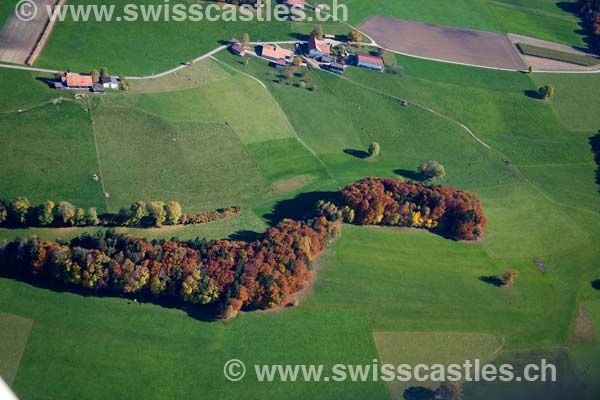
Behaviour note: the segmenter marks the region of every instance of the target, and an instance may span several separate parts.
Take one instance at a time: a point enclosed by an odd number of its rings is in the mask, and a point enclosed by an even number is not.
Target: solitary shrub
[[[97,83],[99,82],[100,74],[97,70],[92,70],[90,73],[90,74],[92,78],[93,83]]]
[[[368,152],[369,156],[375,156],[379,155],[380,151],[380,146],[378,142],[373,142],[369,145]]]
[[[504,272],[502,276],[502,280],[503,286],[509,287],[513,285],[516,279],[520,274],[521,273],[517,270],[508,270]]]
[[[322,25],[316,25],[312,31],[311,30],[310,36],[317,39],[322,39],[322,38],[324,34]]]
[[[555,88],[553,84],[549,84],[540,88],[538,91],[539,96],[544,99],[549,99],[554,97],[555,92]]]
[[[421,164],[418,169],[423,176],[428,179],[437,178],[442,178],[447,174],[443,165],[434,160],[430,160],[425,163]]]

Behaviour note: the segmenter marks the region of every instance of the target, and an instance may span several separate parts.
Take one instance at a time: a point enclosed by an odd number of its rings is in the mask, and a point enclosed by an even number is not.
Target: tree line
[[[98,215],[96,208],[84,209],[65,201],[58,202],[48,201],[38,205],[31,205],[28,199],[24,197],[19,197],[12,201],[0,199],[0,227],[56,227],[87,226],[120,226],[141,227],[183,224],[197,224],[209,222],[240,213],[241,207],[236,206],[198,213],[183,213],[181,205],[177,202],[173,201],[165,203],[158,201],[145,202],[137,201],[115,214],[109,213]]]
[[[306,287],[312,278],[311,263],[337,234],[339,224],[320,217],[305,222],[286,220],[267,230],[260,238],[251,242],[223,240],[208,242],[204,240],[182,241],[175,239],[150,241],[127,234],[118,234],[111,230],[94,234],[85,234],[68,242],[42,241],[35,237],[25,240],[17,239],[0,247],[0,274],[25,280],[29,279],[48,280],[63,286],[115,294],[148,294],[161,298],[172,298],[195,304],[216,304],[224,317],[231,318],[242,308],[272,308],[289,301],[290,296]]]
[[[485,233],[486,223],[482,205],[476,194],[445,186],[408,182],[400,179],[378,178],[366,178],[346,186],[340,192],[336,200],[327,202],[321,201],[318,206],[320,214],[333,220],[340,219],[345,222],[363,225],[388,225],[429,229],[456,240],[477,240]]]

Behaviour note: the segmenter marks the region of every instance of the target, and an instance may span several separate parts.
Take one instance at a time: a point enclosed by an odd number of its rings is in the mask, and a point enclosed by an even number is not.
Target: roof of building
[[[118,83],[118,79],[116,77],[112,76],[107,76],[105,77],[100,77],[100,81],[102,84],[109,83],[113,83],[117,84]]]
[[[336,35],[332,34],[325,34],[322,36],[326,39],[335,39]]]
[[[237,43],[232,46],[231,47],[232,51],[233,51],[239,54],[242,54],[246,52],[246,50],[241,44]]]
[[[73,73],[68,73],[66,76],[66,80],[67,86],[76,87],[91,87],[93,84],[92,77],[89,75],[81,75]]]
[[[368,63],[372,64],[381,65],[383,66],[384,64],[383,60],[379,57],[369,55],[359,54],[357,55],[358,59],[358,63]]]
[[[282,59],[291,58],[293,54],[293,51],[281,47],[276,45],[267,45],[262,45],[262,56],[274,59]]]
[[[103,85],[99,83],[94,83],[92,87],[92,90],[98,92],[104,92],[105,90]]]
[[[317,50],[323,54],[330,54],[331,52],[331,44],[325,42],[317,39],[313,37],[310,37],[308,41],[308,46],[309,50]]]
[[[289,6],[304,7],[305,5],[305,0],[286,0],[285,4],[286,3]]]
[[[344,69],[344,65],[343,64],[334,62],[330,64],[330,67],[336,69],[340,69],[340,70]]]

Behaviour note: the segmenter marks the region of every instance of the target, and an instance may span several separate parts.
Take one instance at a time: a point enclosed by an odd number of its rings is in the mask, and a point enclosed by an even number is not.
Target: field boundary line
[[[273,102],[279,110],[290,129],[292,133],[296,140],[312,154],[319,162],[322,166],[329,177],[335,180],[333,173],[329,169],[324,162],[312,148],[302,140],[293,126],[287,115],[282,108],[271,92],[263,82],[257,78],[251,75],[239,70],[216,58],[211,55],[210,58],[220,63],[253,80],[259,83],[267,92],[271,98]]]
[[[95,119],[93,115],[93,111],[89,101],[87,104],[89,111],[90,118],[92,125],[92,129],[94,144],[97,161],[98,168],[98,172],[100,179],[102,190],[102,195],[105,199],[106,211],[110,213],[109,202],[106,196],[107,191],[105,185],[104,178],[101,165],[100,156],[97,138],[96,131],[96,126]]]

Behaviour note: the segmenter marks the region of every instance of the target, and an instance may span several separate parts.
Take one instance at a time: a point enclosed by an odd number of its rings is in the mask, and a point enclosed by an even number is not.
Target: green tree
[[[243,33],[241,36],[240,42],[242,46],[247,47],[250,45],[250,38],[248,33]]]
[[[380,153],[380,146],[378,142],[373,142],[369,145],[368,152],[369,156],[373,157],[374,156],[378,156]]]
[[[166,205],[166,224],[170,225],[174,225],[178,224],[182,215],[182,208],[181,206],[178,202],[172,201]]]
[[[147,204],[147,209],[150,219],[151,223],[155,226],[162,226],[166,219],[166,214],[165,210],[164,203],[160,201],[152,201]]]
[[[323,27],[322,25],[315,25],[315,26],[309,35],[313,38],[319,39],[319,40],[323,38],[324,34]]]
[[[431,160],[424,163],[419,166],[419,170],[425,179],[440,178],[445,177],[446,173],[444,166],[434,160]]]
[[[37,223],[42,226],[48,226],[52,224],[54,220],[54,211],[55,205],[53,201],[48,201],[43,204],[39,205],[37,209]]]
[[[555,88],[553,84],[549,84],[540,88],[538,91],[539,96],[544,99],[549,99],[554,97],[555,93]]]
[[[90,74],[92,78],[93,83],[98,83],[99,81],[100,75],[98,71],[96,70],[92,70],[90,73]]]
[[[139,225],[146,214],[146,203],[142,201],[135,201],[130,207],[130,216],[128,221],[128,225]]]
[[[302,58],[299,56],[295,56],[292,63],[294,67],[300,67],[302,64]]]
[[[98,217],[96,208],[89,208],[85,215],[85,221],[86,225],[98,225],[99,223],[99,219]]]
[[[356,30],[352,30],[348,35],[348,38],[350,42],[353,42],[358,43],[362,42],[363,37],[361,33],[360,32]]]
[[[24,197],[18,197],[11,205],[9,216],[13,223],[21,225],[26,223],[28,214],[30,208],[30,204],[28,199]]]
[[[83,208],[77,208],[75,213],[75,217],[76,225],[79,226],[86,226],[85,211]]]
[[[100,77],[107,77],[109,76],[109,72],[107,67],[101,67],[100,72]]]
[[[73,204],[64,201],[60,201],[56,207],[55,210],[56,219],[64,226],[71,226],[75,225],[76,221],[76,208]]]
[[[1,200],[0,201],[0,225],[4,224],[7,221],[8,217],[8,213],[9,209],[8,205],[5,201]]]

